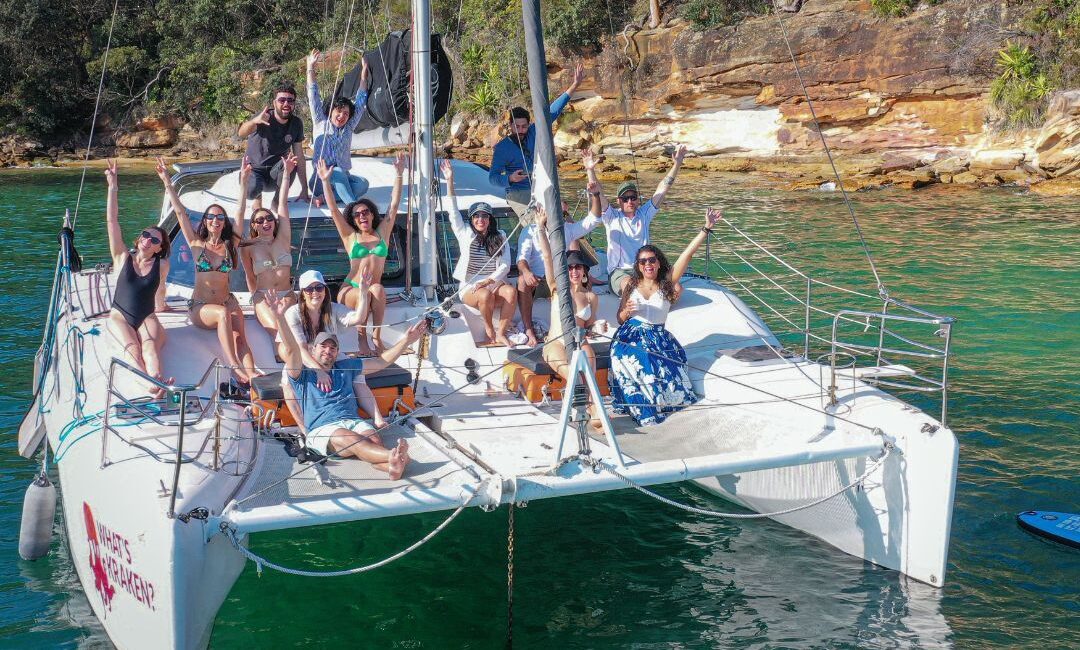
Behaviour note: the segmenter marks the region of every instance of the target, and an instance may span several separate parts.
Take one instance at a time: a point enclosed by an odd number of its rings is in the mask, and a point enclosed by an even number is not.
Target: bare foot
[[[538,340],[533,329],[526,330],[527,342],[528,347],[534,347],[538,344]]]
[[[250,379],[249,375],[244,372],[239,368],[233,368],[232,372],[234,376],[239,383],[243,385],[250,385]]]
[[[495,340],[496,335],[494,329],[491,327],[485,326],[485,342],[490,342]]]
[[[166,391],[165,389],[154,386],[150,392],[150,396],[155,399],[160,399],[165,396]],[[174,385],[175,381],[174,377],[164,378],[160,373],[154,377],[159,381],[170,386]]]
[[[496,342],[507,347],[513,347],[513,345],[507,337],[505,333],[500,333],[495,336]]]
[[[404,474],[406,466],[410,460],[407,453],[407,444],[404,439],[399,439],[397,446],[390,452],[390,456],[387,464],[390,478],[396,480],[400,479]]]
[[[314,207],[318,208],[322,208],[323,201],[321,197],[315,197],[313,200]]]
[[[361,336],[359,343],[359,349],[358,349],[360,356],[365,357],[371,357],[374,353],[369,344],[366,336]]]
[[[389,423],[380,415],[373,419],[373,423],[376,430],[381,430],[389,426]]]
[[[381,335],[373,332],[371,339],[372,347],[375,353],[380,353],[384,351],[385,347],[381,339]]]

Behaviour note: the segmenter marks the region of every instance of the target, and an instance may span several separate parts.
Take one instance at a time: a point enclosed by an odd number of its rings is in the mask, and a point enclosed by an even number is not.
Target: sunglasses
[[[302,291],[309,294],[316,293],[320,293],[326,291],[326,286],[322,284],[315,284],[303,288]]]
[[[654,256],[641,258],[637,260],[638,264],[643,266],[646,265],[654,265],[658,263],[658,258]]]
[[[141,232],[141,237],[151,242],[152,244],[157,245],[161,244],[161,239],[155,234],[151,231],[145,230]]]
[[[268,216],[264,217],[260,217],[252,220],[255,225],[262,225],[266,223],[274,223],[276,220],[276,218],[272,216]]]
[[[356,208],[353,212],[354,216],[356,215],[365,216],[371,216],[371,211],[367,208]]]
[[[218,214],[209,214],[205,215],[205,219],[209,221],[225,221],[227,215],[223,214]]]
[[[584,272],[587,271],[588,266],[577,264],[568,266],[568,271],[574,271],[576,270]]]
[[[628,194],[619,197],[620,201],[627,202],[639,200],[639,196],[636,194]]]
[[[276,98],[276,102],[284,104],[293,104],[296,102],[296,98],[282,97],[280,98]]]

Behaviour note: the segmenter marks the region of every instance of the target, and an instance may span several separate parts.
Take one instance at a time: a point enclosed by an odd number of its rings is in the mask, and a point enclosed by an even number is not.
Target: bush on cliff
[[[748,17],[766,14],[771,10],[772,4],[771,0],[689,0],[682,6],[681,15],[690,22],[692,27],[697,30],[703,30],[718,27],[733,25]]]

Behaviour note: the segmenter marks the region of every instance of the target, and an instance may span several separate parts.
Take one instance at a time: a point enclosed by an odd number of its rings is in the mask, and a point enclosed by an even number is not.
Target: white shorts
[[[328,445],[336,429],[347,429],[357,433],[363,433],[376,430],[370,422],[361,418],[353,419],[344,419],[323,425],[309,432],[306,436],[306,446],[324,455],[329,455]]]
[[[466,283],[460,286],[458,295],[463,299],[466,294],[475,289],[477,284],[490,278],[481,277],[483,278],[478,278],[473,281]],[[487,288],[491,291],[496,291],[502,284],[506,284],[506,282],[499,280],[494,280],[487,285]]]

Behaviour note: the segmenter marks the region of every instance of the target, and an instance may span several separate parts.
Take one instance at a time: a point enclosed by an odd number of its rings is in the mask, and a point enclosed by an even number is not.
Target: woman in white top
[[[669,311],[683,291],[679,281],[687,269],[693,256],[722,215],[721,210],[709,209],[706,214],[705,225],[671,267],[660,249],[650,244],[641,247],[637,252],[632,276],[626,281],[618,312],[619,327],[612,339],[609,385],[616,413],[629,413],[640,426],[660,423],[671,413],[698,400],[686,369],[686,353],[676,339],[664,326]]]
[[[569,362],[563,332],[563,321],[557,289],[555,270],[548,237],[546,211],[539,205],[536,211],[536,240],[544,262],[545,275],[551,298],[550,327],[543,349],[543,359],[564,381],[569,379]],[[595,323],[598,310],[598,297],[591,289],[589,274],[590,261],[578,250],[570,250],[567,254],[567,263],[570,285],[570,293],[574,310],[575,322],[578,327],[589,328]],[[586,340],[582,346],[594,374],[596,370],[596,355],[591,345]],[[591,425],[598,430],[602,425],[595,412],[596,404],[590,402]]]
[[[301,359],[306,367],[317,369],[317,388],[328,392],[332,387],[332,380],[311,354],[309,343],[320,333],[325,331],[336,335],[339,339],[340,349],[343,354],[357,350],[359,331],[348,307],[330,300],[329,291],[322,274],[315,270],[307,270],[299,278],[300,300],[285,311],[285,319],[301,349]],[[374,394],[359,374],[353,388],[362,407],[372,418],[375,428],[381,428],[387,424],[378,409]],[[282,372],[283,392],[291,413],[301,428],[303,420],[300,404],[290,383],[287,379],[287,373]],[[368,294],[367,289],[372,279],[370,273],[359,277],[361,287],[366,290],[360,292],[360,308],[365,308]],[[356,332],[350,341],[344,334],[350,329]]]
[[[474,203],[469,209],[469,224],[462,218],[454,189],[453,167],[450,160],[444,159],[441,164],[441,169],[446,180],[448,197],[451,205],[449,217],[451,227],[458,242],[460,254],[452,276],[460,282],[459,293],[464,304],[479,310],[483,319],[487,341],[494,341],[506,346],[512,345],[505,334],[516,310],[516,288],[506,282],[510,266],[510,249],[505,232],[496,228],[493,211],[490,205],[484,202]],[[496,307],[500,312],[498,320],[493,322]]]

